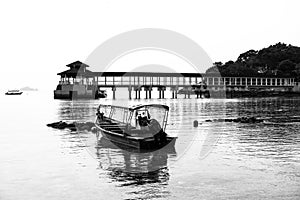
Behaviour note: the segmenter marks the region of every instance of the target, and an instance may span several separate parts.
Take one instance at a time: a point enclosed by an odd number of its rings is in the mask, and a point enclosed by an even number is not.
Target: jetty
[[[141,99],[141,92],[145,92],[145,98],[149,99],[153,98],[152,92],[154,89],[158,91],[158,98],[162,99],[165,98],[165,92],[170,90],[172,98],[176,99],[178,94],[181,92],[186,98],[190,98],[193,93],[196,98],[207,97],[222,97],[227,93],[256,91],[271,92],[284,92],[293,91],[298,85],[294,77],[223,77],[219,74],[211,73],[174,73],[152,72],[93,72],[86,69],[90,66],[79,61],[78,61],[65,65],[71,69],[56,74],[60,76],[60,80],[54,93],[54,99],[74,99],[81,98],[96,99],[101,97],[100,92],[104,89],[110,89],[112,92],[112,98],[116,100],[116,90],[119,88],[128,88],[128,99]]]

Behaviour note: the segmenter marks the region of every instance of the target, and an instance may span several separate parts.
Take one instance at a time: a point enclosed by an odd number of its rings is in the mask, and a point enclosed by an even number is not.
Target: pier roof
[[[86,64],[81,62],[82,61],[76,61],[72,63],[71,63],[65,66],[72,68],[85,68],[90,66]]]
[[[113,76],[138,76],[163,77],[200,77],[204,76],[204,74],[198,73],[175,73],[157,72],[93,72],[95,76],[108,76],[106,77]]]
[[[252,75],[246,74],[238,76],[236,75],[223,75],[219,73],[180,73],[176,72],[172,73],[162,72],[93,72],[94,76],[119,77],[121,76],[126,77],[130,76],[153,77],[217,77],[224,78],[231,77],[244,78],[248,77],[267,78],[294,78],[292,77],[281,75],[271,75],[267,76],[263,74]]]
[[[60,75],[62,77],[70,77],[75,78],[79,76],[86,77],[93,77],[95,76],[93,72],[90,71],[85,69],[86,68],[70,68],[70,69],[59,73],[56,75]]]

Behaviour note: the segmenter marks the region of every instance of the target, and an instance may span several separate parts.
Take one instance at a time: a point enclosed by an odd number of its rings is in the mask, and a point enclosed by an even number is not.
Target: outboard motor
[[[166,138],[167,134],[164,132],[159,123],[156,119],[151,119],[149,125],[148,124],[149,130],[152,134],[157,144],[161,145],[166,143]]]

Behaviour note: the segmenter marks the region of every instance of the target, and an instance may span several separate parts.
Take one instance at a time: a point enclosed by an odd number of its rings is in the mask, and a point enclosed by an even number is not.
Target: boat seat
[[[126,125],[122,125],[118,124],[119,125],[115,124],[99,124],[103,127],[126,127]]]

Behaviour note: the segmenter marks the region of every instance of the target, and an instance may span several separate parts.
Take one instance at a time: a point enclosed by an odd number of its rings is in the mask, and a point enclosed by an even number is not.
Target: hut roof
[[[79,76],[86,77],[94,77],[94,75],[92,71],[87,70],[84,68],[70,68],[70,69],[59,73],[56,75],[59,75],[63,77],[70,77],[74,78]]]
[[[90,66],[86,64],[81,62],[82,61],[76,61],[72,63],[71,63],[65,66],[72,68],[83,68],[84,67],[85,68]]]

